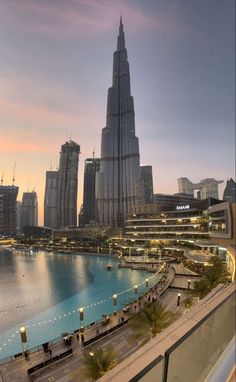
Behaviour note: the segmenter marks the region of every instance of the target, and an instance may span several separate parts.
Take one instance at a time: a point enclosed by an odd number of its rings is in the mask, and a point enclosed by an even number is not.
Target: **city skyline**
[[[66,5],[63,1],[37,4],[31,0],[15,1],[0,0],[1,42],[3,53],[0,65],[0,112],[2,116],[0,123],[1,150],[0,155],[0,175],[5,171],[4,184],[11,184],[14,162],[16,162],[16,185],[20,186],[19,200],[23,192],[35,188],[39,198],[39,223],[43,223],[43,202],[46,171],[50,169],[51,157],[54,170],[58,161],[58,149],[68,138],[70,131],[73,140],[80,143],[82,152],[79,169],[79,192],[78,211],[82,202],[83,186],[83,160],[90,157],[95,146],[97,158],[100,152],[100,131],[105,126],[106,110],[106,93],[111,81],[111,63],[117,35],[117,27],[121,8],[126,32],[126,41],[132,73],[131,90],[135,100],[136,132],[140,142],[141,165],[148,164],[153,165],[154,192],[171,193],[177,192],[177,177],[187,176],[196,182],[206,177],[213,177],[226,180],[234,175],[234,1],[203,1],[187,3],[179,1],[177,6],[173,1],[149,1],[149,8],[140,1],[126,1],[124,6],[113,1],[68,1]]]

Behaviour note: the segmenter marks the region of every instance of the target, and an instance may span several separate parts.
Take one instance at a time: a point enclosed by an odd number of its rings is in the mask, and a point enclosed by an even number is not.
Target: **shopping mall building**
[[[158,203],[138,205],[133,208],[132,213],[126,218],[123,238],[116,241],[117,245],[132,249],[132,255],[140,253],[145,247],[149,249],[150,254],[158,252],[161,244],[162,250],[165,254],[174,254],[183,252],[185,247],[201,250],[206,254],[215,254],[220,256],[227,264],[233,279],[235,276],[235,203],[223,202],[217,199],[209,198],[204,200],[192,199],[187,200],[170,196],[160,199]]]

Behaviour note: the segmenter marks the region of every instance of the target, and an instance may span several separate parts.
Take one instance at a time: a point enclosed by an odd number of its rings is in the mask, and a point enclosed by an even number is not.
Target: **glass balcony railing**
[[[138,381],[147,382],[204,382],[208,381],[208,376],[219,361],[223,353],[227,349],[235,335],[235,292],[230,295],[202,319],[188,332],[184,336],[165,352],[164,357],[160,356],[158,357],[137,375],[128,382],[134,382]]]

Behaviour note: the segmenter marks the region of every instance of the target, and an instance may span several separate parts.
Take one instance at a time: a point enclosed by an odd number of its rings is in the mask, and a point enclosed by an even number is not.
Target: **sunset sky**
[[[39,223],[43,224],[43,202],[46,170],[50,169],[51,160],[54,170],[58,162],[60,148],[69,135],[81,146],[79,169],[79,188],[78,211],[82,200],[83,190],[83,162],[95,149],[96,156],[100,156],[101,130],[105,125],[107,90],[111,85],[112,58],[116,45],[120,13],[122,12],[131,77],[131,88],[135,106],[136,130],[140,145],[141,164],[152,164],[155,192],[168,193],[177,193],[177,177],[185,176],[194,182],[207,177],[213,177],[224,180],[235,175],[234,160],[235,155],[234,116],[234,56],[235,0],[28,0],[0,0],[0,178],[4,170],[4,184],[12,184],[13,167],[16,161],[16,184],[20,186],[19,201],[24,191],[36,189],[39,201]]]

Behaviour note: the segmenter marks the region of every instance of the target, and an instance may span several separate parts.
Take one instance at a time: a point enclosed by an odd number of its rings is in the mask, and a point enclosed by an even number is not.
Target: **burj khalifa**
[[[122,227],[125,217],[130,211],[133,205],[138,204],[142,198],[142,188],[140,178],[140,166],[139,143],[138,139],[135,135],[135,122],[134,103],[130,87],[130,80],[129,63],[127,59],[127,51],[125,47],[125,39],[122,18],[120,18],[119,33],[117,43],[117,49],[114,53],[113,58],[113,67],[112,86],[108,90],[106,125],[102,130],[101,149],[101,160],[100,169],[97,173],[96,180],[96,194],[99,224],[105,226]]]

